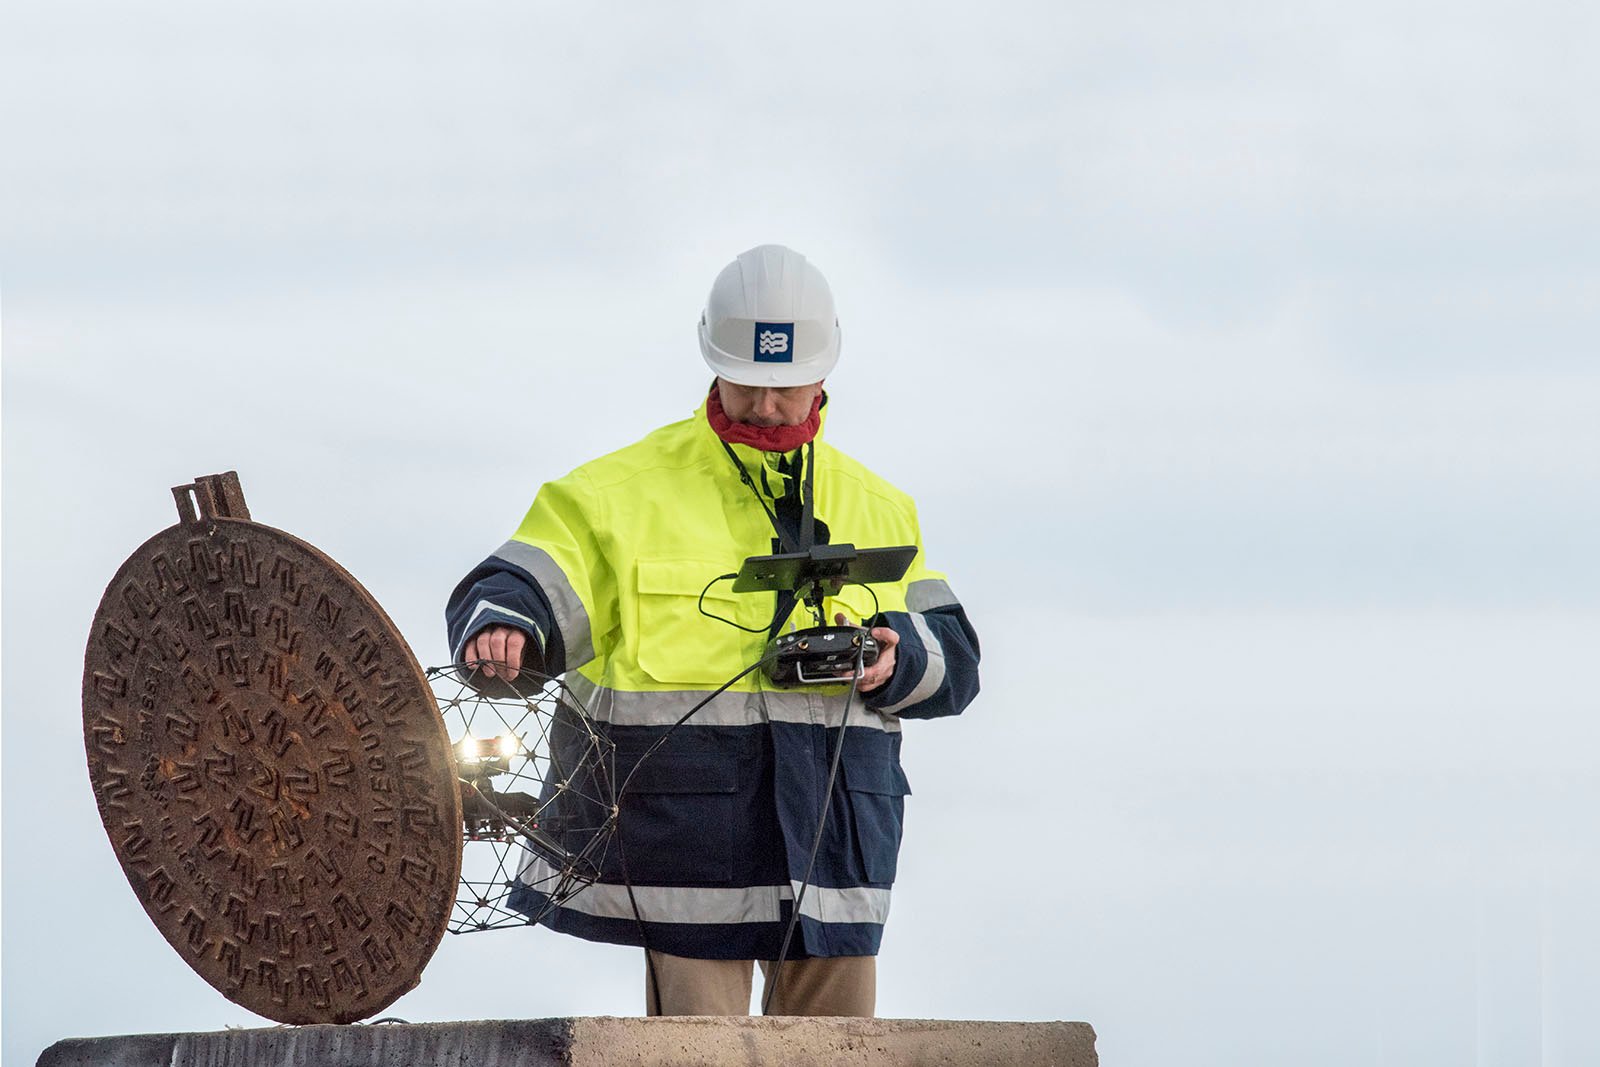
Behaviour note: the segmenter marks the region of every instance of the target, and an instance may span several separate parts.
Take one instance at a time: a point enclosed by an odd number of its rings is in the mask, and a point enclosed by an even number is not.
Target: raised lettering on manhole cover
[[[140,546],[113,578],[95,616],[84,669],[83,712],[90,776],[102,818],[120,863],[150,918],[191,967],[229,999],[265,1017],[288,1023],[347,1022],[373,1015],[415,985],[447,926],[462,855],[460,799],[444,727],[422,672],[396,629],[371,596],[332,560],[288,534],[247,520],[236,484],[198,484],[200,508]]]

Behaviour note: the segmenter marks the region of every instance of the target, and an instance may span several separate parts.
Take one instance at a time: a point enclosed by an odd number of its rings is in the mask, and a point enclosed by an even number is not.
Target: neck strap
[[[749,472],[727,441],[721,441],[722,446],[729,457],[744,484],[760,504],[775,532],[783,552],[807,552],[815,545],[814,475],[815,468],[814,443],[808,441],[802,450],[800,461],[803,473],[799,478],[801,485],[801,519],[799,533],[800,544],[796,544],[756,486]]]

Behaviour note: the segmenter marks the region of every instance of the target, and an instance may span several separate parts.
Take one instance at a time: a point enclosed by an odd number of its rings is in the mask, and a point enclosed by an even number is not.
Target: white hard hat
[[[823,275],[800,254],[781,245],[763,245],[742,253],[716,277],[699,324],[700,347],[707,365],[720,377],[741,385],[777,387],[804,385],[821,381],[836,365],[840,347],[840,333],[831,292]]]

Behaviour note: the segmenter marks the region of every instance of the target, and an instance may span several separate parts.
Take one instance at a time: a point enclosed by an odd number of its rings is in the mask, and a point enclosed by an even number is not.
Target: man
[[[610,856],[600,878],[542,921],[583,938],[647,948],[647,1010],[652,1014],[747,1014],[756,960],[767,974],[773,1014],[873,1015],[876,960],[894,878],[908,784],[899,764],[901,720],[958,714],[978,692],[978,639],[947,583],[923,562],[916,514],[911,499],[819,439],[826,402],[822,381],[836,364],[841,339],[831,294],[820,272],[796,252],[769,244],[743,253],[717,276],[699,326],[702,356],[717,378],[696,414],[543,486],[514,537],[459,584],[446,611],[454,658],[509,683],[525,670],[562,675],[615,745],[618,780],[637,767],[623,801],[619,831],[626,870]],[[773,634],[812,623],[785,593],[731,593],[728,577],[746,557],[828,543],[852,543],[859,548],[916,545],[919,553],[901,582],[847,587],[824,604],[828,621],[867,623],[882,652],[857,683],[781,688],[755,669],[673,731],[679,717],[764,654]],[[537,856],[531,856],[510,901],[530,911],[543,904]],[[801,914],[779,970],[777,961],[798,896]],[[824,791],[835,754],[840,771],[824,821]],[[643,764],[640,756],[670,731],[667,741]]]

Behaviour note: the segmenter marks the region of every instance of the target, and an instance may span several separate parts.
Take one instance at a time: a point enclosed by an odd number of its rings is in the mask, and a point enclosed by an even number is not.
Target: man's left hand
[[[874,627],[869,631],[879,646],[878,658],[875,663],[865,668],[858,686],[859,691],[863,693],[872,692],[887,683],[892,676],[895,668],[895,648],[898,642],[898,634],[890,627]],[[843,613],[836,613],[835,621],[838,626],[850,625]]]

